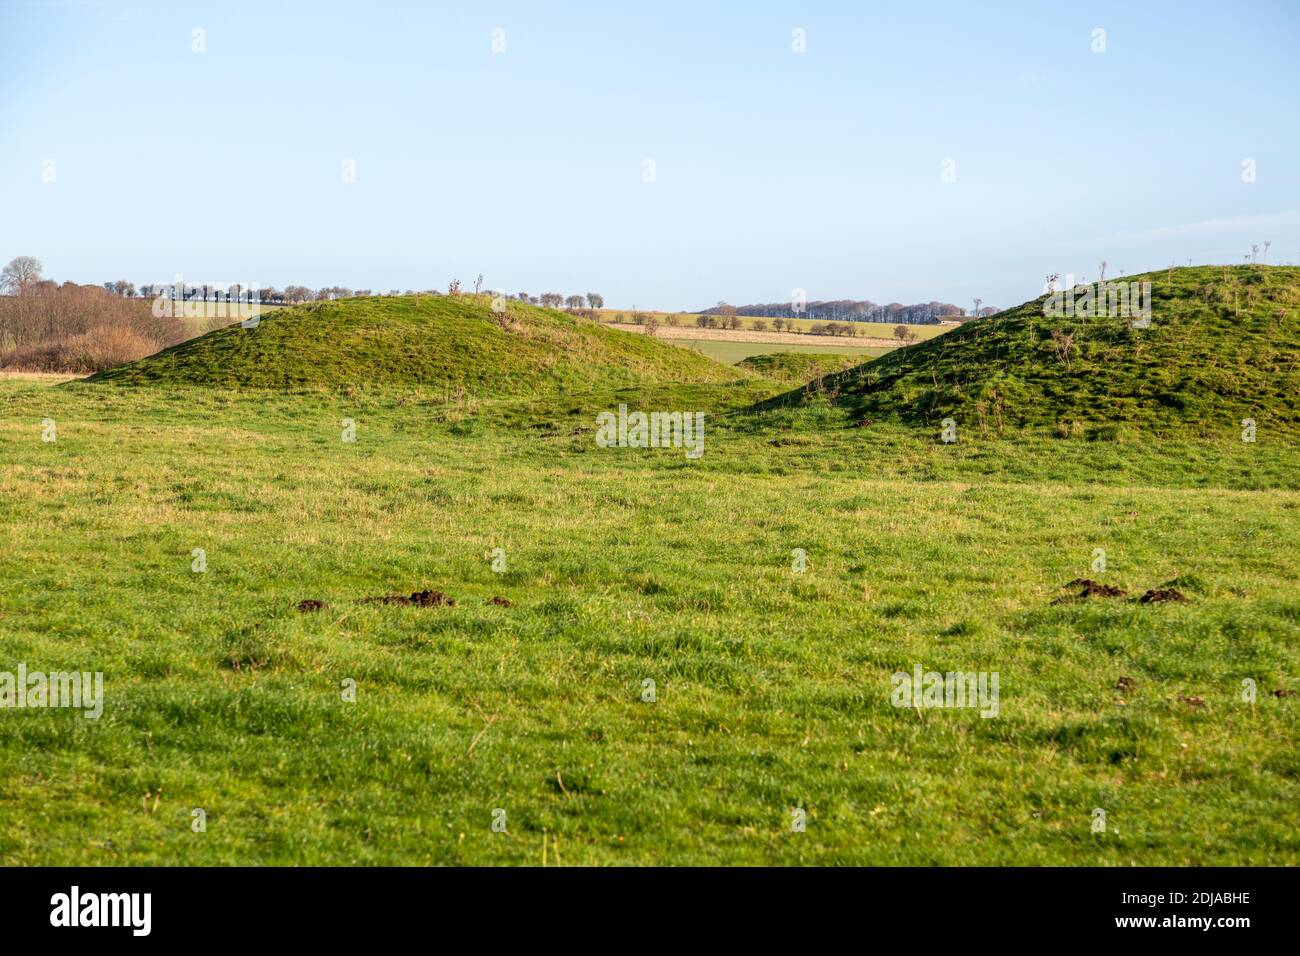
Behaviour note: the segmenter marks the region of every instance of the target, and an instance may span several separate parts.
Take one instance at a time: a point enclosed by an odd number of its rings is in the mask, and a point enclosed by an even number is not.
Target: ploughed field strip
[[[691,364],[652,340],[641,370],[518,372],[528,388],[476,387],[417,343],[406,349],[419,374],[352,389],[343,379],[224,384],[217,360],[146,359],[106,384],[0,380],[0,671],[103,673],[101,716],[37,707],[0,709],[0,860],[6,863],[542,863],[582,864],[841,863],[1295,864],[1300,861],[1300,468],[1284,408],[1261,397],[1252,441],[1243,441],[1238,398],[1226,393],[1189,410],[1189,427],[1169,428],[1165,405],[1125,404],[1129,431],[1061,437],[1054,416],[981,428],[963,404],[867,415],[847,386],[763,408],[780,382]],[[635,412],[704,415],[697,455],[618,439]],[[463,320],[504,351],[472,367],[524,368],[509,326],[483,305]],[[1295,308],[1269,284],[1282,316],[1274,363],[1295,346]],[[205,336],[232,358],[249,344],[225,337],[275,326]],[[957,418],[957,442],[940,440],[940,411]],[[411,322],[436,322],[412,302]]]

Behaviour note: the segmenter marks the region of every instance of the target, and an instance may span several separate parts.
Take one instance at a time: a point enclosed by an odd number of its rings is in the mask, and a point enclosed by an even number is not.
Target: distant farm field
[[[599,313],[601,321],[623,325],[635,324],[636,316],[655,315],[664,334],[670,334],[674,328],[696,329],[699,315],[694,313],[683,313],[619,310],[603,310]],[[852,326],[856,333],[855,337],[893,339],[897,323],[857,322],[840,322]],[[911,324],[906,327],[920,340],[928,339],[949,331],[957,326],[948,324]],[[799,333],[808,333],[814,325],[824,325],[829,320],[819,320],[784,318],[783,322],[787,330],[792,329]],[[746,331],[753,330],[755,321],[765,324],[767,330],[774,331],[773,318],[749,316],[737,316],[741,323],[740,330]],[[819,336],[813,340],[852,341],[851,337]],[[724,317],[712,316],[722,322]]]

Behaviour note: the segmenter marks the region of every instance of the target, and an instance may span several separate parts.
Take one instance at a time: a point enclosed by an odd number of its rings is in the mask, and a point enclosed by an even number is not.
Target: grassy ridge
[[[888,349],[857,346],[847,346],[827,344],[807,345],[800,343],[762,343],[728,340],[722,337],[727,333],[719,333],[719,339],[675,338],[670,335],[662,335],[661,340],[705,355],[717,361],[743,369],[742,360],[755,356],[776,353],[803,353],[824,355],[851,356],[855,361],[847,363],[847,367],[887,353]]]
[[[737,367],[780,381],[805,383],[834,372],[842,371],[859,364],[860,355],[806,352],[773,352],[750,356],[737,363]]]
[[[1048,318],[1043,299],[967,324],[946,334],[825,380],[828,398],[860,417],[932,425],[949,416],[968,429],[1033,428],[1101,437],[1173,432],[1220,436],[1240,433],[1242,419],[1253,418],[1259,431],[1295,437],[1300,428],[1295,399],[1300,389],[1300,268],[1242,266],[1181,268],[1127,278],[1125,282],[1152,282],[1152,320],[1149,328],[1133,328],[1127,318]],[[802,400],[807,390],[774,399],[772,406]],[[1065,353],[1059,334],[1073,337]]]
[[[371,297],[288,307],[272,312],[253,329],[236,324],[142,360],[103,372],[94,381],[128,385],[193,385],[269,389],[301,388],[334,390],[420,386],[435,389],[462,389],[475,397],[508,396],[536,390],[582,390],[668,381],[724,382],[740,378],[739,374],[702,356],[560,312],[509,302],[504,322],[492,313],[489,296]]]

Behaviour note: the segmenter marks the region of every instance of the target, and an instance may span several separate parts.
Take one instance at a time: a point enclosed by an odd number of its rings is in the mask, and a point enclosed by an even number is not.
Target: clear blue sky
[[[443,289],[452,277],[516,291],[602,292],[610,305],[672,308],[787,300],[796,286],[814,298],[1016,304],[1038,293],[1049,271],[1094,278],[1099,259],[1130,273],[1178,262],[1241,262],[1251,242],[1273,241],[1270,261],[1300,261],[1300,2],[1053,3],[673,3],[123,2],[0,0],[0,261],[31,253],[55,279],[223,282]],[[1256,161],[1256,182],[1242,183],[1242,160]],[[806,53],[792,52],[794,29],[806,30]],[[206,30],[206,53],[192,52],[194,29]],[[1106,52],[1091,52],[1096,27],[1105,29]],[[956,182],[942,182],[943,160],[955,160]],[[643,182],[643,159],[655,161],[655,183]],[[356,182],[343,181],[343,161],[356,161]],[[505,52],[492,52],[495,28],[504,30]]]

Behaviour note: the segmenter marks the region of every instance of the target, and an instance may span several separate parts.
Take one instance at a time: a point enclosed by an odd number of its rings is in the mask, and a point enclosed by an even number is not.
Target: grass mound
[[[778,381],[796,383],[807,383],[829,374],[845,370],[858,364],[859,356],[839,353],[791,352],[776,352],[750,356],[736,363],[736,367]]]
[[[796,404],[817,394],[865,419],[889,419],[934,426],[950,416],[962,426],[982,431],[1025,428],[1104,439],[1173,432],[1207,436],[1241,432],[1243,419],[1252,419],[1260,436],[1300,432],[1294,399],[1300,386],[1300,267],[1247,266],[1178,268],[1123,278],[1123,282],[1151,282],[1150,327],[1137,327],[1131,318],[1046,315],[1046,297],[965,325],[939,338],[906,348],[762,403],[757,408]]]
[[[251,329],[237,323],[146,358],[105,371],[90,380],[126,385],[196,385],[270,389],[339,389],[370,386],[459,387],[478,397],[506,397],[542,390],[585,390],[675,382],[729,382],[742,378],[741,373],[692,352],[560,312],[509,302],[504,315],[493,313],[489,296],[369,297],[291,307],[275,311]]]

